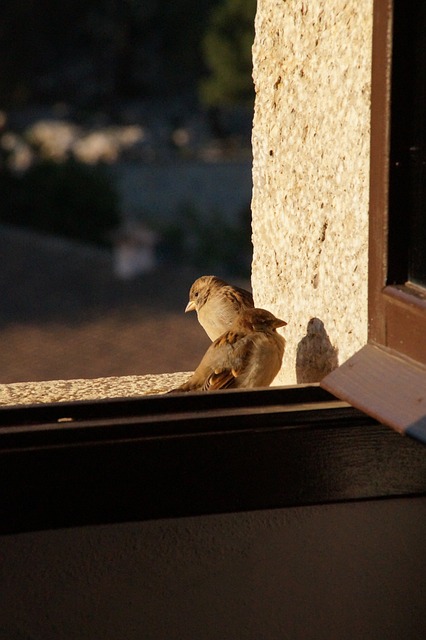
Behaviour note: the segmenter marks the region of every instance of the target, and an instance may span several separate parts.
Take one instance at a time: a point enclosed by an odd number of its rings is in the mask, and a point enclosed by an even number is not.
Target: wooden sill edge
[[[395,352],[372,344],[368,344],[321,381],[321,387],[398,432],[412,437],[426,444],[426,367],[412,360],[398,356]]]

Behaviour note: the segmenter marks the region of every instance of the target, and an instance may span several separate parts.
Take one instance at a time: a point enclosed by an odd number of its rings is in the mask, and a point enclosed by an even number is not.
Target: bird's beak
[[[287,321],[281,320],[277,318],[275,323],[274,324],[275,328],[286,326],[289,323],[285,322]]]
[[[193,301],[189,301],[185,309],[185,313],[192,311],[196,309],[195,302]]]

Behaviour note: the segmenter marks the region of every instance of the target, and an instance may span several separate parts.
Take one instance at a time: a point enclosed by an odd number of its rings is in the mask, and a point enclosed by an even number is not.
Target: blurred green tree
[[[225,104],[240,103],[252,103],[254,96],[254,91],[252,79],[252,56],[251,51],[254,38],[254,21],[256,9],[256,0],[225,0],[212,11],[210,23],[203,41],[203,50],[206,64],[211,74],[200,82],[200,96],[203,103],[213,107]]]

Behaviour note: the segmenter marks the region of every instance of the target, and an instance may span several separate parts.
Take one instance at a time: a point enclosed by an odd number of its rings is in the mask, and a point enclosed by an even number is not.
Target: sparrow
[[[209,337],[213,341],[229,330],[235,318],[242,310],[254,307],[253,296],[249,291],[229,284],[219,278],[210,275],[198,278],[192,285],[189,292],[189,301],[185,309],[185,313],[196,310],[199,322]]]
[[[279,327],[284,327],[287,323],[266,310],[258,308],[245,308],[237,315],[230,329],[226,331],[210,345],[197,368],[187,382],[169,392],[208,391],[232,388],[249,388],[269,386],[280,370],[285,348],[285,339],[275,330]]]

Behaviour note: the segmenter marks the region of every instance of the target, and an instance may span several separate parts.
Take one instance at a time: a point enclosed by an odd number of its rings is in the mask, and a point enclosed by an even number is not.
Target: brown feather
[[[254,308],[244,310],[237,316],[231,329],[223,334],[210,345],[198,366],[188,381],[173,391],[185,391],[202,390],[206,391],[233,388],[251,388],[259,386],[269,386],[280,369],[285,348],[285,339],[277,333],[276,328],[286,326],[286,322],[277,318],[267,310]]]

